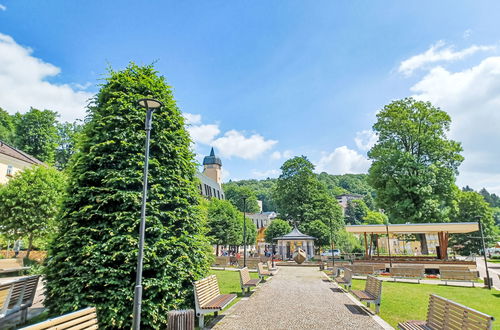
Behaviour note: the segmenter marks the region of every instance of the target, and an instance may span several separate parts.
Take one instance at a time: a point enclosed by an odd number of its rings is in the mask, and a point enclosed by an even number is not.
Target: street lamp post
[[[245,216],[246,210],[246,201],[247,197],[243,197],[243,220],[244,218],[243,227],[243,235],[244,253],[244,267],[246,267],[246,228],[246,214]]]
[[[148,172],[149,154],[150,134],[152,127],[152,117],[153,111],[159,108],[163,105],[161,102],[154,99],[145,98],[137,101],[138,105],[146,109],[146,117],[145,128],[146,132],[145,153],[145,157],[143,177],[143,188],[142,197],[141,216],[139,234],[139,245],[136,274],[136,284],[134,294],[133,321],[133,330],[140,330],[142,295],[142,281],[143,259],[144,242],[145,232],[146,203],[147,199]]]
[[[386,226],[387,240],[388,247],[389,259],[391,269],[392,267],[392,262],[391,249],[390,244],[389,231],[388,224],[389,226],[389,221],[387,218]]]
[[[487,260],[486,250],[484,238],[483,228],[480,216],[475,217],[477,218],[479,226],[481,236],[483,253],[484,261],[485,262],[487,286],[488,286],[489,290],[491,290],[491,285],[488,267]]]

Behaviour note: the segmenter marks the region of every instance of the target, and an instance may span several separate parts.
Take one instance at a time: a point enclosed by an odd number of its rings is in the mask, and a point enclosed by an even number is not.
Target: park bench
[[[368,275],[372,275],[374,274],[376,270],[374,265],[372,264],[353,264],[349,266],[354,276],[355,275],[363,275],[361,276]]]
[[[460,281],[471,282],[473,287],[475,283],[479,276],[477,270],[471,270],[466,267],[440,266],[440,279],[445,282],[446,286],[448,281]]]
[[[456,330],[467,329],[491,329],[494,318],[493,317],[470,308],[431,293],[430,297],[426,321],[412,321],[402,322],[398,324],[398,328],[404,330],[416,330],[420,329],[425,330],[436,329]]]
[[[264,264],[261,262],[262,263],[258,263],[258,268],[257,268],[259,276],[259,277],[262,281],[264,278],[264,276],[271,276],[275,275],[275,272],[264,268]]]
[[[229,264],[230,257],[226,256],[216,256],[214,261],[213,264],[215,266],[222,267],[226,268]]]
[[[55,329],[59,330],[74,329],[86,329],[84,330],[98,329],[98,320],[95,307],[91,307],[80,310],[54,318],[51,318],[43,322],[23,328],[21,330],[42,330]]]
[[[216,315],[232,301],[236,298],[237,294],[221,294],[217,280],[216,275],[211,275],[203,279],[194,282],[194,290],[196,314],[199,318],[199,326],[202,330],[204,326],[204,314],[211,313],[213,312]]]
[[[277,272],[278,268],[276,267],[272,267],[272,263],[269,259],[267,262],[267,267],[269,271],[272,271]]]
[[[425,268],[424,270],[424,265],[407,265],[403,266],[399,265],[398,266],[394,266],[390,268],[390,274],[394,279],[395,282],[397,278],[406,279],[417,279],[420,284],[420,280],[424,278]]]
[[[0,259],[0,273],[9,273],[16,272],[29,269],[31,267],[24,267],[23,260],[23,258],[11,258],[7,259]]]
[[[233,256],[230,256],[229,259],[230,266],[234,266],[237,267],[238,265],[238,261],[237,257]]]
[[[376,307],[376,313],[378,314],[380,309],[382,290],[382,281],[368,274],[365,286],[365,290],[354,290],[350,291],[362,302],[366,302],[369,308],[371,303],[374,303]]]
[[[240,258],[238,261],[238,265],[240,268],[247,267],[250,269],[255,269],[256,271],[259,261],[260,263],[260,259],[258,258],[247,258],[246,261],[246,267],[244,264],[245,262],[243,258]]]
[[[243,295],[245,294],[245,290],[246,288],[249,293],[251,287],[256,287],[257,285],[260,281],[260,279],[252,279],[250,278],[250,274],[247,267],[246,267],[239,270],[240,276],[240,283]]]
[[[348,268],[344,268],[343,271],[343,275],[342,277],[340,276],[335,277],[335,282],[340,285],[343,285],[346,290],[350,291],[350,290],[352,283],[352,273],[351,269]]]
[[[0,329],[8,321],[15,317],[19,311],[21,314],[20,322],[26,322],[28,308],[32,306],[36,291],[39,279],[38,275],[35,276],[30,276],[17,279],[0,285],[0,304],[2,307],[0,314]]]

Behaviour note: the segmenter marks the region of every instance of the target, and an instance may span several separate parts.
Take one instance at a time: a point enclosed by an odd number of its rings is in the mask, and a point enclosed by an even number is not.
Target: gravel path
[[[304,267],[280,267],[278,274],[264,284],[246,300],[241,301],[224,313],[223,317],[214,325],[213,329],[343,329],[383,329],[372,317],[368,315],[344,293],[337,289],[335,284],[325,281],[321,273],[316,268]]]

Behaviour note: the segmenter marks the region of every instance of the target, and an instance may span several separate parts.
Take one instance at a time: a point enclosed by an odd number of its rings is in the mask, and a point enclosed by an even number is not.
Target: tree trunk
[[[29,239],[27,252],[26,257],[28,260],[29,258],[32,247],[33,239],[33,234],[30,234]]]
[[[428,255],[429,253],[427,245],[427,241],[426,236],[425,234],[418,234],[420,243],[421,245],[421,253],[424,255]]]
[[[219,244],[216,244],[216,256],[219,256]]]

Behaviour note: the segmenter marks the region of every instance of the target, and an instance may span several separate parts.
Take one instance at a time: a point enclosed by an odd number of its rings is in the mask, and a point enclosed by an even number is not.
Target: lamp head
[[[138,105],[147,109],[153,109],[151,110],[157,109],[163,106],[162,102],[159,101],[155,99],[149,98],[144,98],[137,101]]]

